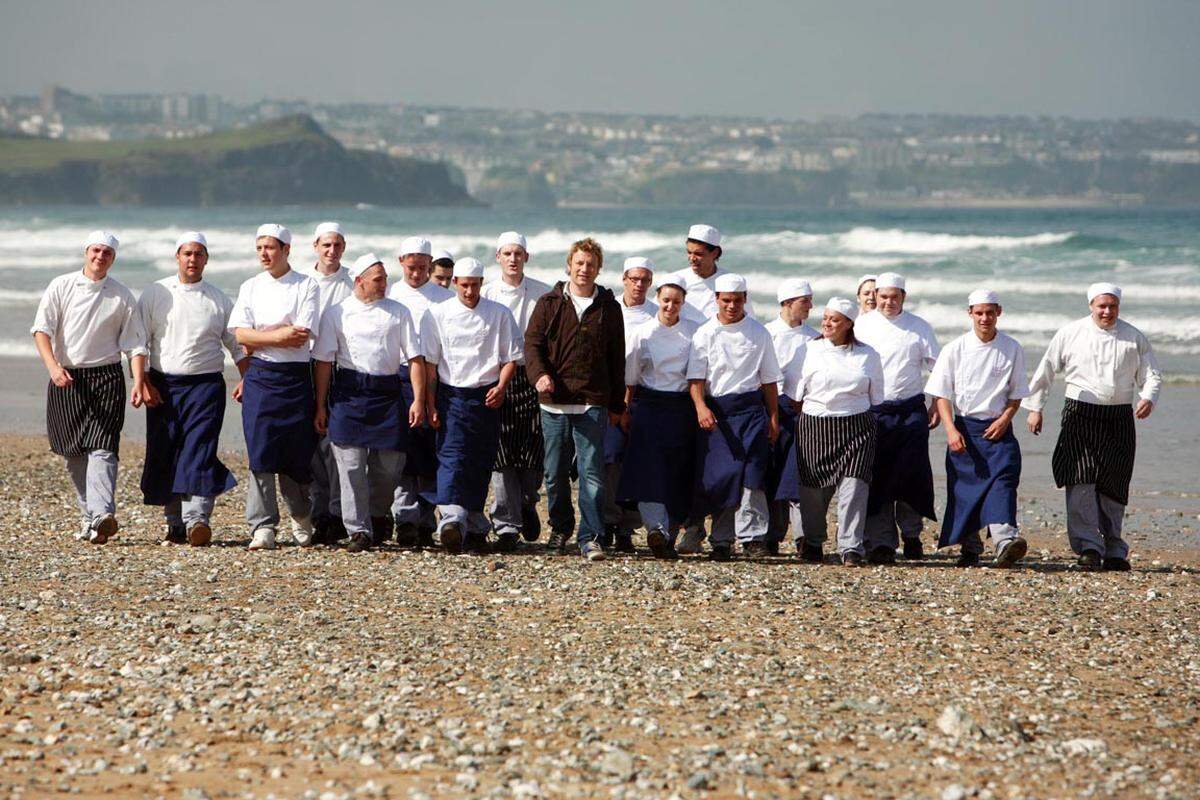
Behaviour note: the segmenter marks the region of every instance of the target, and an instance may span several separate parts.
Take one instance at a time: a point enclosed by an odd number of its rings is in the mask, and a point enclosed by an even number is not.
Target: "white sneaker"
[[[292,518],[291,525],[291,531],[293,539],[298,546],[305,547],[313,546],[314,528],[311,517],[303,518]]]
[[[605,560],[605,554],[601,546],[594,541],[583,544],[581,547],[581,553],[588,562],[595,562]]]
[[[72,534],[74,539],[77,541],[85,541],[89,540],[91,533],[90,520],[84,518],[80,523],[80,527]]]
[[[274,528],[269,526],[261,526],[254,531],[248,549],[251,550],[272,550],[276,549],[276,533]]]
[[[677,553],[685,555],[698,554],[702,552],[704,537],[703,529],[697,528],[686,528],[680,536],[675,548]]]

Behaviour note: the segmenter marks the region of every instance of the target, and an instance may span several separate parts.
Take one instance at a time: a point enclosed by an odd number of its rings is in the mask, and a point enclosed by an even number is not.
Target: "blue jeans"
[[[573,525],[570,495],[570,471],[572,451],[576,457],[579,485],[579,508],[580,522],[576,540],[581,546],[598,538],[603,528],[603,513],[602,508],[604,473],[603,438],[608,423],[606,408],[596,407],[579,414],[558,414],[541,410],[542,431],[545,445],[544,478],[551,528],[556,531],[569,530]]]

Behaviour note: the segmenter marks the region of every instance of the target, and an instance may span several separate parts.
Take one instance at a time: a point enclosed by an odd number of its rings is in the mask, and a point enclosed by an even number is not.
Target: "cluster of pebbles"
[[[0,796],[19,798],[63,794],[203,798],[234,797],[892,797],[989,798],[1110,796],[1195,797],[1200,791],[1200,590],[1195,553],[1135,552],[1133,573],[1080,574],[1058,530],[1031,530],[1032,556],[1017,570],[955,570],[952,555],[884,568],[813,567],[788,556],[759,562],[655,561],[643,553],[593,565],[530,545],[515,555],[478,557],[384,549],[357,555],[326,548],[247,552],[238,492],[219,501],[214,547],[162,546],[158,510],[139,506],[136,469],[122,472],[120,537],[100,548],[73,540],[74,504],[61,464],[36,437],[4,437],[0,476],[0,584]],[[125,463],[141,464],[131,446]]]

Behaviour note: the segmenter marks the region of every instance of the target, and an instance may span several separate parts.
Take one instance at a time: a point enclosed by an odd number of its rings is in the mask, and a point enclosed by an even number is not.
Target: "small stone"
[[[377,712],[369,715],[362,721],[362,726],[368,730],[378,730],[383,724],[383,715]]]
[[[496,572],[505,568],[505,565],[502,561],[493,560],[488,562],[487,567],[487,571],[492,573]]]
[[[601,758],[599,765],[601,771],[618,777],[625,781],[630,780],[633,776],[635,767],[633,757],[625,751],[620,749],[612,749]]]
[[[941,795],[941,800],[963,800],[966,796],[966,790],[960,785],[956,784],[952,784],[944,789]]]
[[[688,789],[696,791],[704,790],[708,788],[709,777],[707,773],[703,772],[695,772],[687,780],[686,785]]]
[[[192,616],[188,623],[188,629],[192,632],[205,632],[214,630],[217,626],[218,622],[216,617],[209,614],[200,614]]]
[[[972,717],[956,705],[952,704],[945,707],[937,722],[938,728],[945,734],[954,738],[962,738],[970,735],[977,729]]]
[[[1078,738],[1065,741],[1061,744],[1061,748],[1066,755],[1097,755],[1107,752],[1107,745],[1104,740],[1092,738]]]

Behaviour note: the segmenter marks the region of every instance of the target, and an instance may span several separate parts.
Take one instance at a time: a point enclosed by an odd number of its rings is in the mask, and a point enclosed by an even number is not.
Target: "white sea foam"
[[[0,289],[0,306],[13,306],[36,305],[40,300],[42,296],[42,291],[30,291],[20,290]]]

